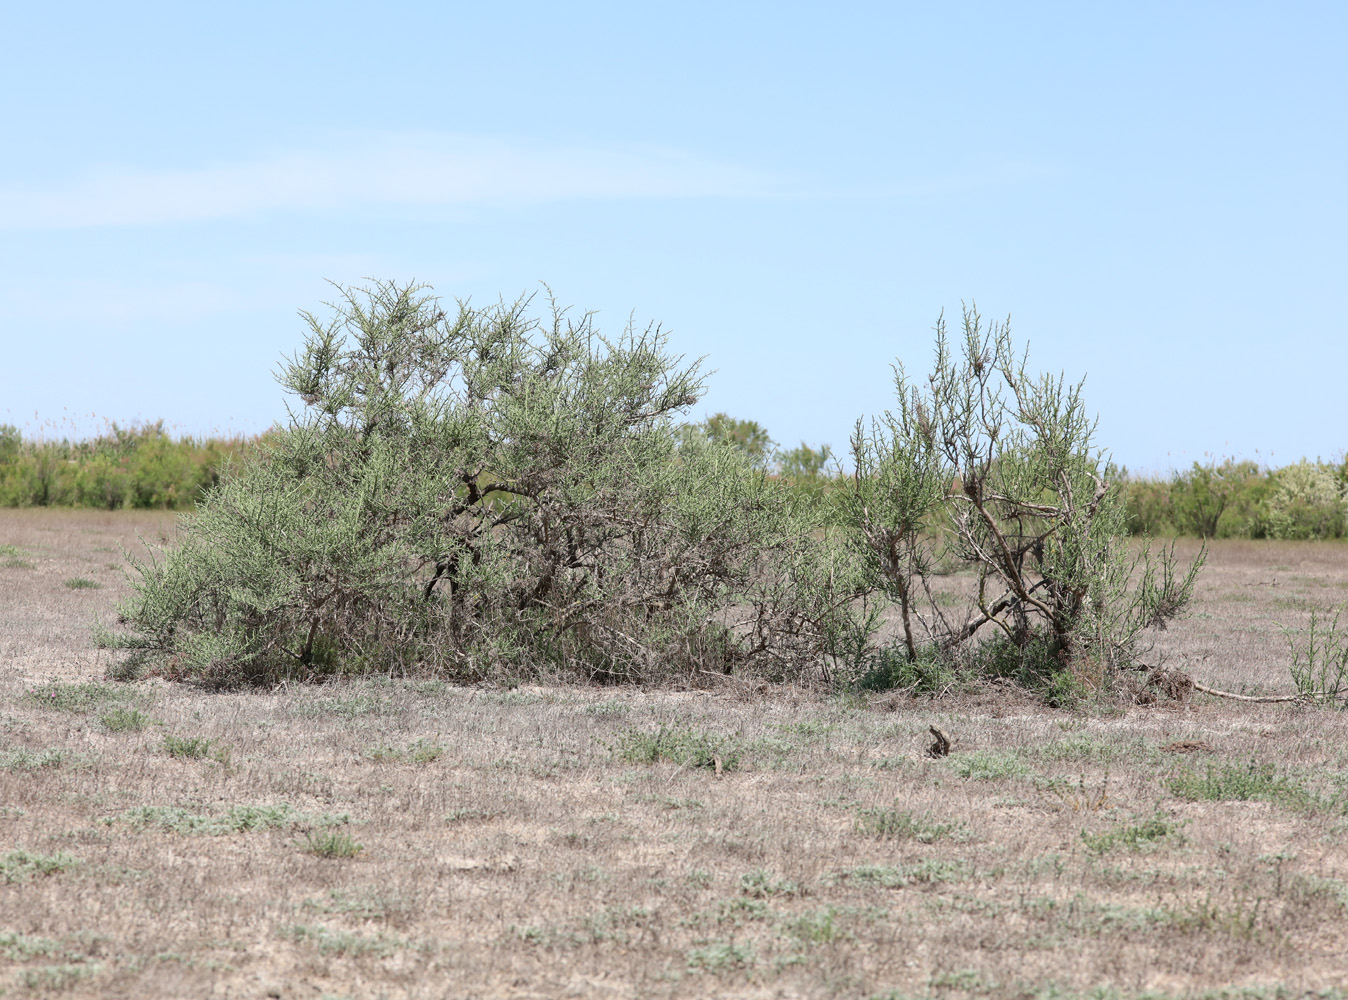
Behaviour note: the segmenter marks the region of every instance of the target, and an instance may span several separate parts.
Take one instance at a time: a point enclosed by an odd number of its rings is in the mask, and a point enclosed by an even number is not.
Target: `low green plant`
[[[843,880],[885,888],[900,888],[913,884],[924,884],[963,881],[970,875],[970,865],[962,860],[927,859],[916,864],[904,866],[865,865],[836,872],[829,878],[835,881]]]
[[[166,734],[163,740],[164,749],[172,758],[203,759],[209,755],[212,745],[212,741],[203,737],[182,737]]]
[[[35,565],[28,557],[29,553],[15,546],[7,544],[0,544],[0,565],[6,568],[25,569],[33,569]]]
[[[1164,841],[1181,844],[1184,839],[1181,829],[1186,824],[1171,819],[1160,812],[1136,823],[1116,826],[1099,833],[1092,833],[1083,829],[1080,836],[1088,851],[1099,856],[1117,848],[1138,851]]]
[[[24,700],[36,706],[74,713],[87,713],[105,704],[129,701],[136,697],[136,692],[126,687],[95,682],[79,683],[57,682],[53,681],[27,689],[24,694]]]
[[[282,929],[281,938],[314,948],[322,955],[337,955],[346,957],[367,956],[384,957],[406,946],[406,942],[399,938],[381,933],[370,937],[353,931],[337,930],[324,926],[291,925]]]
[[[148,716],[137,710],[118,707],[103,715],[100,720],[104,727],[113,732],[139,732],[144,730],[148,724]]]
[[[1032,771],[1016,753],[1005,751],[989,751],[975,752],[955,757],[953,766],[956,774],[962,778],[974,780],[991,781],[1028,776]]]
[[[347,859],[355,857],[362,851],[363,846],[355,841],[347,831],[328,829],[307,832],[303,850],[317,857],[327,859]]]
[[[65,580],[63,585],[69,589],[99,589],[102,585],[95,581],[84,577],[75,577]]]
[[[944,837],[953,835],[962,829],[962,824],[933,822],[927,813],[916,815],[910,811],[890,808],[869,808],[863,810],[856,821],[855,828],[858,832],[880,839],[911,839],[928,845]]]
[[[614,749],[619,759],[635,763],[656,763],[663,760],[683,766],[702,768],[714,768],[725,771],[736,770],[741,764],[741,750],[733,741],[726,737],[682,727],[661,726],[655,733],[633,729],[620,734]]]
[[[348,823],[349,817],[345,814],[325,814],[314,816],[299,811],[286,803],[261,806],[244,805],[232,807],[222,814],[213,816],[195,813],[180,807],[144,806],[131,809],[115,817],[106,817],[101,821],[107,825],[122,823],[136,830],[152,829],[192,836],[198,835],[215,836],[269,829],[289,829],[297,827],[331,827]]]
[[[1301,780],[1287,775],[1279,775],[1274,765],[1251,761],[1244,765],[1236,764],[1208,765],[1204,771],[1182,770],[1169,778],[1168,785],[1173,794],[1188,801],[1239,801],[1262,800],[1303,807],[1316,804],[1317,799]]]
[[[366,752],[366,756],[375,761],[402,763],[424,764],[433,762],[443,756],[445,747],[420,738],[404,750],[383,745],[372,748]]]
[[[753,968],[756,963],[756,955],[752,943],[738,943],[733,942],[714,942],[702,947],[691,949],[687,954],[687,964],[690,969],[714,973]]]
[[[740,879],[740,890],[746,895],[757,898],[786,895],[797,895],[801,893],[801,888],[797,882],[776,877],[768,870],[761,869],[743,874]]]
[[[0,956],[12,962],[25,962],[37,958],[49,958],[64,957],[65,949],[52,939],[31,936],[15,932],[0,932]]]
[[[833,907],[825,907],[819,909],[802,913],[786,921],[783,927],[784,932],[795,938],[802,944],[810,947],[829,944],[846,937],[851,936],[841,927],[837,918],[840,911]]]
[[[25,989],[33,993],[59,992],[66,991],[79,982],[95,975],[102,969],[100,963],[78,964],[69,964],[51,965],[23,970],[19,978]]]
[[[49,748],[39,751],[21,747],[12,750],[0,751],[0,769],[11,771],[30,771],[48,768],[56,768],[75,761],[84,759],[63,748]]]
[[[1292,660],[1290,674],[1299,695],[1307,700],[1319,703],[1339,703],[1348,693],[1348,630],[1340,629],[1340,617],[1344,609],[1342,604],[1334,613],[1327,626],[1318,609],[1311,609],[1309,626],[1303,639],[1300,632],[1284,627],[1283,632],[1289,644]]]
[[[933,645],[918,647],[915,656],[909,657],[904,649],[891,646],[883,647],[863,663],[863,667],[854,684],[861,690],[877,692],[893,690],[904,690],[916,695],[938,696],[956,687],[959,682],[959,675],[950,657]]]
[[[34,876],[48,876],[65,872],[79,865],[79,860],[63,852],[50,855],[37,854],[21,849],[16,849],[0,857],[0,879],[8,883],[25,882]]]

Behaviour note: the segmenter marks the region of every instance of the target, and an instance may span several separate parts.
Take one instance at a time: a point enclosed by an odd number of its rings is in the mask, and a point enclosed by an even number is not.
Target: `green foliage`
[[[738,943],[730,942],[714,942],[703,947],[690,949],[687,956],[688,967],[693,970],[699,970],[715,973],[752,968],[756,962],[756,954],[751,942]]]
[[[917,695],[940,695],[958,684],[959,676],[949,657],[944,656],[938,647],[928,644],[917,648],[915,657],[909,657],[905,648],[883,647],[863,663],[863,669],[856,678],[855,685],[862,690],[880,692],[892,690],[905,690]]]
[[[1343,538],[1348,520],[1348,499],[1337,469],[1320,462],[1312,463],[1304,460],[1277,471],[1260,520],[1263,532],[1267,537],[1282,539]]]
[[[773,443],[765,429],[755,421],[731,418],[726,413],[717,413],[706,419],[700,426],[705,436],[714,442],[730,446],[741,452],[757,467],[766,467],[772,453]]]
[[[285,803],[263,806],[244,805],[231,807],[224,814],[213,816],[195,813],[180,807],[143,806],[129,810],[116,817],[105,817],[102,822],[108,825],[121,822],[136,830],[157,830],[189,836],[219,836],[250,831],[314,826],[325,828],[347,823],[349,819],[345,814],[310,816]]]
[[[1285,775],[1279,775],[1273,765],[1251,761],[1245,765],[1234,764],[1210,765],[1201,773],[1191,770],[1183,770],[1172,776],[1168,783],[1171,793],[1188,801],[1235,801],[1266,800],[1294,806],[1307,807],[1315,804],[1316,798],[1301,780]]]
[[[381,932],[372,936],[344,930],[335,930],[325,926],[290,925],[280,932],[282,938],[314,949],[321,955],[334,955],[350,957],[363,956],[385,957],[406,946],[406,942],[395,936]]]
[[[985,325],[975,309],[965,308],[958,348],[953,348],[943,319],[938,322],[935,366],[928,379],[911,383],[902,365],[895,366],[896,413],[888,413],[867,431],[859,421],[851,443],[857,474],[837,503],[871,585],[897,605],[907,659],[918,662],[921,650],[931,649],[952,668],[961,663],[1004,675],[1002,643],[1019,651],[1019,673],[1040,676],[1051,702],[1063,704],[1082,699],[1107,681],[1111,668],[1134,657],[1141,634],[1184,612],[1203,558],[1179,573],[1172,548],[1154,558],[1146,546],[1134,557],[1126,544],[1127,516],[1117,471],[1094,445],[1095,421],[1086,414],[1081,385],[1028,371],[1026,357],[1014,352],[1008,324]],[[953,563],[974,569],[978,589],[961,614],[942,605],[928,585],[940,566]]]
[[[350,834],[343,830],[327,830],[308,831],[303,849],[314,856],[326,859],[347,859],[355,857],[362,851],[363,846],[353,840]]]
[[[793,896],[801,893],[800,886],[794,881],[778,878],[766,870],[760,869],[742,875],[740,879],[740,891],[746,895],[756,898],[763,898],[775,896]]]
[[[180,737],[166,734],[163,741],[164,749],[171,757],[191,759],[204,759],[210,753],[212,741],[202,737]]]
[[[79,865],[79,860],[63,852],[50,855],[39,854],[20,849],[16,849],[0,856],[0,879],[6,883],[25,882],[36,876],[48,876],[63,873]]]
[[[1233,538],[1326,539],[1343,537],[1348,528],[1348,460],[1337,464],[1304,460],[1281,469],[1261,469],[1256,463],[1228,458],[1219,463],[1194,464],[1189,470],[1175,474],[1168,480],[1153,480],[1124,477],[1122,484],[1132,533],[1152,535],[1183,534],[1207,538]]]
[[[835,873],[834,878],[847,880],[855,883],[885,888],[900,888],[913,884],[926,884],[959,881],[969,877],[970,868],[966,861],[954,860],[927,859],[914,865],[896,866],[865,865]]]
[[[962,824],[933,822],[926,814],[918,816],[907,810],[879,808],[871,808],[863,810],[856,823],[857,832],[881,839],[911,839],[925,844],[929,844],[959,831]]]
[[[828,465],[835,457],[829,445],[824,444],[818,449],[813,449],[802,441],[799,446],[779,453],[777,460],[778,473],[785,478],[798,482],[816,482],[825,475]]]
[[[656,763],[663,760],[682,766],[736,770],[741,763],[741,750],[734,742],[726,737],[681,727],[662,726],[654,733],[635,730],[628,730],[620,735],[614,748],[619,759],[635,763]]]
[[[1173,521],[1180,532],[1206,538],[1219,537],[1223,515],[1238,497],[1249,490],[1251,484],[1259,479],[1257,464],[1247,461],[1243,462],[1227,459],[1220,465],[1213,463],[1202,465],[1196,462],[1188,472],[1174,477],[1170,494]]]
[[[842,559],[818,538],[819,506],[789,495],[740,448],[703,433],[684,433],[674,419],[703,392],[699,369],[671,355],[657,326],[604,339],[587,315],[571,316],[554,305],[544,322],[530,316],[530,300],[448,314],[421,288],[382,284],[347,291],[327,322],[307,314],[307,341],[277,375],[305,408],[251,457],[236,464],[181,527],[179,544],[158,561],[136,562],[136,593],[121,610],[130,630],[118,641],[153,654],[165,675],[221,683],[382,671],[436,670],[466,678],[559,675],[603,682],[687,678],[753,668],[771,676],[795,676],[844,651],[853,613],[837,593],[848,581]],[[722,622],[731,606],[752,609],[733,629]]]
[[[0,507],[52,506],[179,509],[191,507],[204,492],[216,484],[230,459],[255,447],[258,439],[200,439],[189,437],[171,438],[161,421],[129,428],[111,424],[106,432],[88,441],[24,440],[17,428],[0,424]]]
[[[100,717],[101,723],[111,732],[139,732],[144,730],[149,720],[144,714],[137,710],[118,707]]]
[[[25,690],[24,700],[34,705],[55,710],[76,713],[88,713],[105,704],[126,702],[137,696],[135,691],[121,686],[92,682],[82,683],[50,682]]]
[[[1030,775],[1030,769],[1016,754],[1009,751],[976,751],[955,759],[954,768],[958,777],[975,780],[999,780]]]
[[[1319,610],[1311,610],[1309,626],[1303,637],[1299,631],[1284,627],[1283,632],[1288,641],[1292,658],[1290,669],[1291,677],[1299,695],[1310,701],[1322,703],[1339,703],[1348,693],[1348,630],[1340,629],[1340,617],[1345,607],[1339,606],[1327,625]]]
[[[95,581],[81,576],[65,580],[63,585],[69,589],[96,589],[102,586]]]
[[[1185,823],[1172,820],[1162,814],[1158,813],[1138,823],[1113,827],[1096,835],[1082,829],[1081,839],[1088,850],[1094,854],[1103,854],[1120,847],[1133,851],[1138,851],[1165,840],[1177,843],[1183,843],[1183,836],[1180,831]]]
[[[372,748],[366,754],[371,760],[388,762],[422,764],[431,763],[443,756],[446,749],[442,746],[423,739],[416,741],[404,750],[383,745]]]

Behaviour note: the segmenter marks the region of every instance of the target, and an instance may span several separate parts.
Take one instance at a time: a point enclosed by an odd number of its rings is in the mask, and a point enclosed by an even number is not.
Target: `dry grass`
[[[84,512],[0,512],[0,591],[0,990],[72,996],[751,997],[1072,997],[1104,986],[1117,995],[1196,995],[1233,986],[1294,996],[1348,982],[1348,791],[1348,717],[1336,711],[1210,702],[1086,716],[1055,712],[991,691],[932,703],[733,687],[692,693],[583,689],[470,690],[427,681],[373,681],[300,689],[213,694],[160,682],[109,684],[87,624],[119,598],[117,541],[171,533],[172,518]],[[1235,542],[1215,546],[1193,618],[1164,636],[1164,650],[1209,684],[1286,691],[1286,650],[1271,618],[1296,627],[1310,606],[1348,597],[1343,547]],[[926,758],[933,724],[955,741],[948,758]],[[78,576],[102,586],[66,588]]]

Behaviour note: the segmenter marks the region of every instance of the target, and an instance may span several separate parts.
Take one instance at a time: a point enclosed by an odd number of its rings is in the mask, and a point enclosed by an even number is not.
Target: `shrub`
[[[894,369],[898,408],[865,428],[859,421],[851,443],[857,473],[839,503],[871,583],[897,604],[907,658],[917,662],[920,649],[935,648],[951,663],[1007,658],[995,644],[979,650],[985,629],[1020,652],[1020,672],[1044,673],[1051,695],[1060,702],[1107,681],[1110,669],[1133,658],[1141,634],[1184,612],[1203,556],[1180,573],[1171,548],[1154,559],[1145,545],[1137,559],[1130,556],[1120,475],[1094,444],[1095,421],[1086,415],[1081,385],[1067,385],[1062,377],[1031,376],[1025,356],[1014,352],[1008,324],[984,325],[976,309],[965,308],[959,350],[954,352],[943,320],[938,321],[935,370],[919,384],[911,382],[901,364]],[[971,567],[977,576],[976,594],[962,614],[945,610],[927,585],[939,566],[953,562]]]
[[[305,348],[285,362],[277,378],[305,407],[255,455],[237,464],[180,527],[180,544],[159,561],[136,562],[135,594],[121,610],[130,629],[118,642],[157,655],[168,676],[227,682],[372,671],[438,670],[469,678],[547,673],[599,681],[684,679],[753,668],[773,677],[795,676],[847,651],[855,622],[847,599],[847,562],[816,536],[820,506],[789,495],[740,449],[673,422],[704,390],[700,372],[667,352],[665,335],[654,326],[605,340],[587,315],[572,318],[554,304],[546,323],[529,316],[529,300],[448,314],[421,288],[381,284],[345,290],[329,322],[307,315]]]
[[[1345,534],[1345,523],[1348,518],[1348,501],[1336,469],[1323,463],[1303,461],[1279,470],[1274,477],[1276,483],[1267,499],[1261,522],[1263,532],[1267,537],[1279,539],[1340,538]]]

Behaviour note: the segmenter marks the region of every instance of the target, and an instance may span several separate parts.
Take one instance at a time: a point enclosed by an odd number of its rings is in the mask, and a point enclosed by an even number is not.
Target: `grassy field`
[[[103,679],[110,658],[93,647],[88,626],[125,592],[120,545],[172,537],[173,517],[153,512],[0,511],[0,984],[5,996],[140,997],[818,997],[1333,996],[1348,979],[1348,723],[1340,711],[1208,700],[1081,715],[1047,709],[1014,691],[988,687],[931,702],[730,683],[713,691],[458,688],[433,680],[384,681],[220,694],[155,681],[124,685]],[[1310,612],[1348,599],[1348,549],[1335,543],[1217,542],[1190,618],[1163,634],[1157,653],[1209,685],[1248,692],[1289,692],[1284,626],[1303,629]],[[927,758],[933,724],[955,740],[950,757]]]

